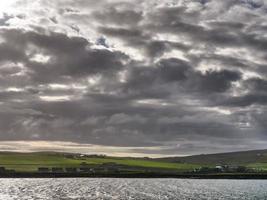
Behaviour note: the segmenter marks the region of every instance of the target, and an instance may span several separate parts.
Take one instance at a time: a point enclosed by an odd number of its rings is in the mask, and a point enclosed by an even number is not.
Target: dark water
[[[57,200],[64,199],[74,199],[78,200],[97,199],[102,199],[107,200],[112,199],[117,199],[124,200],[128,199],[147,200],[168,200],[166,199],[175,200],[181,200],[185,199],[192,200],[202,200],[206,199],[215,200],[223,199],[230,200],[234,199],[238,200],[249,199],[247,200],[257,199],[262,200],[267,199],[267,181],[263,180],[205,180],[171,179],[92,179],[88,178],[82,179],[77,179],[0,179],[0,200],[11,200],[15,199],[20,200],[28,200],[45,199],[49,200],[53,199]]]

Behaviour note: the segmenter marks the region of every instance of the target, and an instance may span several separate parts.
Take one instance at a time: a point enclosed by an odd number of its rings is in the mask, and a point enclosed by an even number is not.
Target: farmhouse
[[[77,172],[77,168],[72,168],[68,167],[70,168],[65,168],[65,171],[69,173],[76,173]]]
[[[39,169],[38,167],[38,172],[45,173],[50,172],[50,169],[45,167],[40,167]]]
[[[63,168],[59,168],[56,167],[52,168],[52,172],[55,173],[60,173],[64,172]]]

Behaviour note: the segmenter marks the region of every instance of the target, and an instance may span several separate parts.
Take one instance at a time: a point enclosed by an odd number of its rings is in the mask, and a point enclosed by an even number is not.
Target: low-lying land
[[[4,167],[9,170],[14,170],[17,172],[35,172],[42,168],[48,168],[52,170],[52,168],[91,168],[97,170],[97,169],[110,168],[118,169],[121,168],[125,169],[128,168],[132,170],[136,169],[137,170],[143,169],[144,170],[155,170],[180,171],[185,171],[192,170],[201,166],[196,164],[159,161],[153,159],[137,158],[126,158],[110,157],[94,155],[88,155],[61,153],[49,153],[45,152],[37,153],[13,153],[5,152],[0,154],[0,167]]]
[[[109,157],[102,155],[88,155],[64,153],[47,152],[31,153],[22,153],[0,152],[0,176],[3,177],[149,177],[175,177],[184,178],[188,177],[197,178],[267,178],[267,150],[254,151],[239,152],[219,154],[201,155],[185,157],[161,158],[156,159],[146,158],[131,158]]]

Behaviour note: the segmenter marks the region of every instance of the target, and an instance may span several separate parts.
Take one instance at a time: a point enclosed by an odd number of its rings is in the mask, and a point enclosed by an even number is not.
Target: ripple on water
[[[232,200],[236,199],[253,200],[267,199],[267,181],[263,180],[204,180],[182,179],[105,179],[75,178],[73,179],[0,179],[0,200],[49,200],[53,199],[60,200],[65,200],[69,199],[78,200],[102,200],[123,200],[127,199],[132,200],[166,200],[170,199],[173,200],[177,199],[182,200],[195,200],[220,199]]]

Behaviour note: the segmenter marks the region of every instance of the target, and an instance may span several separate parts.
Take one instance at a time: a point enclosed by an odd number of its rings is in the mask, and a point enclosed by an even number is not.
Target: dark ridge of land
[[[186,179],[230,179],[237,180],[241,179],[247,180],[245,179],[258,180],[267,180],[267,173],[262,174],[256,173],[239,173],[235,174],[231,173],[227,174],[192,174],[188,173],[182,174],[175,174],[153,173],[127,173],[123,174],[113,173],[88,174],[84,173],[33,173],[21,172],[18,172],[14,173],[0,174],[0,178],[138,178],[149,178],[163,178]]]
[[[249,150],[251,151],[230,152],[225,153],[209,154],[205,154],[189,156],[181,157],[172,157],[160,158],[154,159],[160,161],[177,163],[181,163],[202,164],[225,164],[240,165],[254,163],[267,163],[267,150]]]

